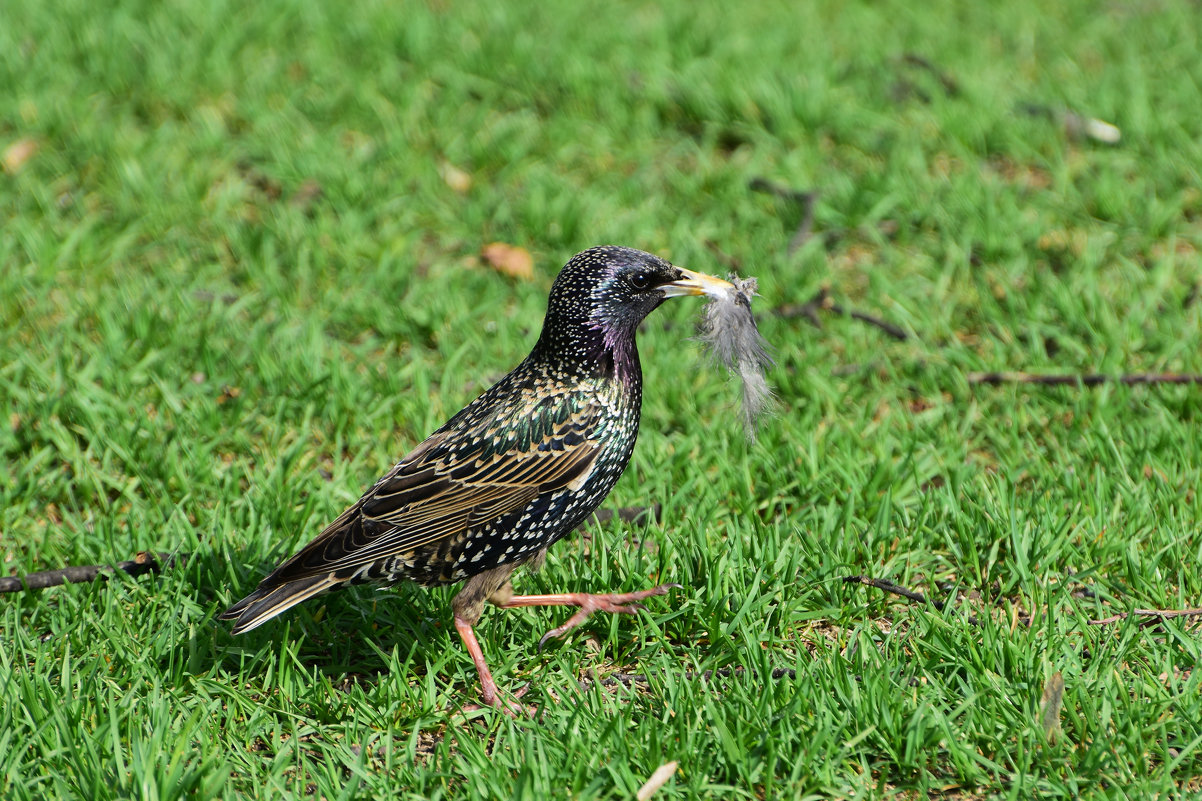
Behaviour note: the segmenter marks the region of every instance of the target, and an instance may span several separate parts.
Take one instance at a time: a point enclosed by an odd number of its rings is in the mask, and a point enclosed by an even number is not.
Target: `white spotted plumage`
[[[638,432],[643,381],[634,337],[637,324],[665,298],[655,287],[682,279],[681,271],[655,256],[627,248],[603,247],[579,253],[565,266],[552,287],[542,333],[530,355],[510,373],[457,414],[398,463],[321,534],[262,581],[257,590],[222,615],[237,620],[235,632],[251,629],[313,594],[348,582],[412,580],[425,585],[453,583],[502,565],[530,561],[575,528],[602,502],[627,466]],[[635,288],[628,276],[651,279],[649,288]]]

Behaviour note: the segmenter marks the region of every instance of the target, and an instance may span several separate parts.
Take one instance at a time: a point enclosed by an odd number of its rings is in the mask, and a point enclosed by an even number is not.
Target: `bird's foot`
[[[482,699],[485,705],[469,704],[462,707],[462,712],[469,713],[478,711],[488,708],[493,708],[515,719],[525,717],[534,717],[538,712],[538,707],[519,703],[520,699],[526,694],[530,687],[529,682],[513,694],[508,700],[502,698],[490,675],[488,684],[482,683]]]
[[[680,588],[680,584],[665,584],[646,590],[629,593],[606,594],[576,593],[518,596],[511,597],[501,604],[504,608],[552,605],[578,607],[578,611],[563,624],[547,632],[539,641],[540,651],[549,639],[561,637],[584,622],[595,612],[605,612],[617,614],[633,614],[645,608],[640,602],[648,598],[667,594],[671,589]]]

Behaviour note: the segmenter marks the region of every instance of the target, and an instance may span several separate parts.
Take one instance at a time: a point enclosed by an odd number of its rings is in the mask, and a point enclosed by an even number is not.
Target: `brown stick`
[[[859,575],[842,577],[845,583],[855,583],[876,588],[920,603],[928,603],[942,612],[947,604],[941,601],[928,599],[922,594],[885,580]],[[1108,625],[1133,616],[1163,619],[1182,617],[1202,616],[1202,608],[1189,608],[1191,609],[1161,610],[1137,609],[1121,613],[1102,619],[1090,620],[1089,625]],[[968,616],[969,624],[980,625],[980,621],[975,616]],[[1024,623],[1029,626],[1031,621],[1029,617]],[[1149,619],[1148,624],[1157,622]]]
[[[774,311],[777,315],[787,318],[804,316],[818,328],[822,328],[818,311],[825,310],[865,322],[881,330],[892,338],[904,341],[908,339],[908,335],[903,329],[876,316],[855,310],[847,309],[830,298],[829,288],[823,287],[805,304],[787,304],[777,307]]]
[[[903,341],[908,339],[908,334],[901,328],[880,318],[861,312],[853,310],[847,311],[837,304],[832,304],[830,308],[834,312],[838,314],[846,314],[851,317],[870,324],[878,328],[891,337],[898,340]]]
[[[754,191],[769,193],[788,201],[798,204],[802,210],[802,218],[788,245],[788,253],[791,257],[810,237],[814,220],[814,213],[816,202],[820,194],[819,190],[797,190],[776,183],[760,177],[755,177],[749,183],[749,188]]]
[[[788,319],[803,316],[816,328],[822,329],[822,323],[817,311],[825,308],[829,298],[829,291],[824,286],[815,296],[805,303],[794,303],[784,304],[773,309],[773,313],[783,318]]]
[[[843,576],[844,583],[854,583],[876,588],[888,593],[897,595],[919,603],[929,604],[939,611],[943,611],[946,607],[946,603],[938,600],[929,599],[921,593],[906,588],[883,579],[879,579],[861,575]],[[968,621],[971,625],[980,626],[980,622],[975,616],[969,615]]]
[[[803,209],[803,216],[796,231],[790,240],[787,250],[788,255],[792,256],[797,250],[801,248],[810,237],[813,225],[815,207],[818,196],[817,190],[803,194],[801,202]]]
[[[946,72],[938,67],[925,57],[911,52],[903,53],[902,59],[903,63],[925,70],[936,78],[940,83],[945,93],[949,96],[954,97],[959,95],[960,89],[957,81]]]
[[[105,578],[115,570],[120,570],[131,576],[137,576],[152,572],[159,572],[179,557],[168,553],[153,554],[148,552],[139,552],[133,560],[119,562],[113,565],[101,565],[71,566],[60,569],[29,574],[23,577],[14,576],[0,577],[0,593],[20,591],[24,589],[38,590],[67,583],[85,583],[101,578]]]
[[[761,177],[755,177],[750,180],[748,185],[751,190],[775,195],[785,200],[803,204],[812,196],[817,194],[817,190],[798,190],[782,185]]]
[[[580,680],[578,683],[582,689],[587,689],[594,681],[602,686],[613,686],[620,683],[625,686],[650,683],[646,674],[615,673],[603,679]],[[716,677],[728,678],[734,676],[741,676],[745,674],[745,669],[741,667],[713,669],[698,673],[694,671],[686,671],[681,675],[685,681],[698,680],[709,681]],[[796,670],[788,668],[775,668],[769,677],[776,682],[782,679],[796,679]]]
[[[967,375],[968,384],[978,384],[997,385],[1009,383],[1048,385],[1095,386],[1106,383],[1117,383],[1127,385],[1158,384],[1202,384],[1202,374],[1158,373],[1141,373],[1118,375],[1094,374],[1036,374],[1024,372],[974,372]]]
[[[1089,625],[1106,625],[1117,622],[1132,616],[1148,617],[1164,619],[1191,616],[1202,616],[1202,607],[1192,609],[1170,610],[1159,610],[1137,609],[1114,615],[1104,619],[1090,620]]]

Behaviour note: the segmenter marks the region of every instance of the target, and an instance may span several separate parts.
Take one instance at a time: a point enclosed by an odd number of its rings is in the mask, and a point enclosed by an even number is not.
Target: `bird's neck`
[[[641,384],[641,366],[633,331],[624,336],[612,336],[603,331],[600,344],[596,351],[595,363],[599,365],[598,371],[607,377],[611,377],[628,386]]]
[[[641,369],[634,332],[608,327],[600,323],[590,322],[580,326],[545,329],[535,347],[534,355],[560,363],[562,368],[582,377],[600,377],[611,378],[629,386],[641,386]]]

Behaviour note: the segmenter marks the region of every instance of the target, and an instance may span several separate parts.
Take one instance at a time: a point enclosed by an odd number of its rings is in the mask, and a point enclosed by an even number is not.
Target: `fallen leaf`
[[[468,173],[448,163],[443,163],[439,168],[439,173],[446,185],[454,191],[460,194],[464,194],[469,191],[472,185],[472,178]]]
[[[1066,132],[1070,138],[1079,138],[1083,136],[1105,144],[1115,145],[1121,141],[1122,136],[1121,131],[1117,126],[1105,121],[1072,112],[1065,112],[1063,119]]]
[[[1061,733],[1060,716],[1065,686],[1062,674],[1058,671],[1047,680],[1044,686],[1041,702],[1041,709],[1042,727],[1049,742],[1054,742]]]
[[[34,156],[39,148],[37,140],[31,137],[26,137],[17,140],[7,147],[0,158],[4,171],[10,174],[14,174],[20,170],[28,160]]]
[[[658,767],[637,792],[636,798],[640,801],[646,801],[672,777],[678,766],[678,762],[672,761]]]
[[[485,261],[494,269],[512,278],[523,280],[529,280],[533,278],[533,259],[529,252],[522,247],[494,241],[483,248],[482,255]]]

